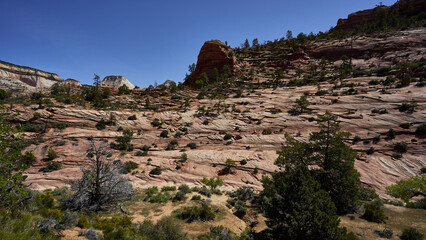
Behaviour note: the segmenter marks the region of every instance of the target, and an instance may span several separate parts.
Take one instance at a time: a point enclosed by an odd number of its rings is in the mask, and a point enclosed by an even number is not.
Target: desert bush
[[[182,191],[178,191],[175,196],[174,195],[173,201],[182,201],[186,199],[187,197],[186,198],[186,193]]]
[[[163,192],[170,191],[176,191],[176,187],[174,186],[165,186],[161,188],[162,193]]]
[[[262,131],[262,135],[271,135],[272,134],[272,130],[269,128],[267,128]]]
[[[103,118],[96,124],[96,128],[99,130],[101,130],[105,129],[107,124],[105,120]]]
[[[392,238],[393,234],[393,231],[389,229],[386,229],[382,230],[375,230],[375,233],[382,238],[384,238],[388,239]]]
[[[212,189],[214,189],[219,186],[222,186],[223,184],[223,179],[219,178],[221,177],[213,178],[209,178],[203,177],[202,182],[204,184]]]
[[[395,146],[394,144],[393,150],[398,152],[403,153],[407,152],[407,144],[404,142],[397,142],[399,143],[395,143]]]
[[[23,159],[22,159],[25,164],[30,165],[31,165],[37,162],[37,158],[34,156],[33,151],[29,151],[25,152],[22,156]]]
[[[155,118],[151,123],[152,126],[154,127],[158,127],[162,125],[162,124],[159,119]]]
[[[123,165],[123,169],[124,169],[123,173],[129,173],[133,170],[138,168],[139,164],[135,163],[137,162],[131,161],[126,161]]]
[[[188,240],[186,234],[182,231],[182,227],[171,217],[163,217],[154,224],[150,221],[146,220],[139,225],[138,233],[144,239],[150,239],[157,240],[155,239],[174,240]]]
[[[164,130],[160,133],[160,137],[165,138],[169,137],[168,136],[168,131],[166,130]]]
[[[161,175],[162,171],[162,169],[158,167],[157,167],[153,169],[149,172],[149,174],[154,175]]]
[[[87,215],[82,215],[77,221],[76,226],[82,228],[82,229],[86,229],[90,227],[89,219]]]
[[[371,188],[365,187],[360,187],[359,190],[360,194],[359,195],[359,199],[365,201],[370,201],[379,198],[379,197],[375,190]]]
[[[229,140],[234,136],[232,134],[228,133],[226,134],[225,134],[223,139],[225,140]]]
[[[416,132],[416,135],[423,137],[426,136],[426,124],[424,123],[420,125],[416,128],[415,134]]]
[[[56,159],[57,157],[57,155],[55,151],[51,148],[49,148],[47,155],[47,160],[51,161],[52,160]]]
[[[232,232],[227,228],[223,226],[212,226],[214,227],[210,227],[210,231],[208,233],[202,234],[198,236],[198,240],[210,240],[214,239],[221,240],[237,240],[239,239],[237,235]],[[242,240],[244,239],[242,238],[240,239]]]
[[[179,219],[187,220],[187,222],[202,221],[211,221],[215,219],[215,214],[213,210],[207,204],[203,204],[200,208],[200,206],[195,206],[185,207],[179,211],[177,215]]]
[[[365,151],[366,153],[366,154],[370,155],[374,153],[375,150],[374,147],[371,147]]]
[[[180,161],[182,162],[186,162],[188,158],[186,153],[182,153]]]
[[[191,199],[191,200],[198,201],[196,200],[201,200],[201,196],[199,195],[193,195]]]
[[[123,135],[121,136],[117,136],[116,139],[116,148],[120,150],[124,150],[131,151],[133,150],[133,146],[131,143],[132,138],[134,133],[133,132],[132,130],[126,129],[127,130],[123,130]]]
[[[186,193],[190,193],[192,192],[190,187],[188,185],[184,184],[183,184],[179,186],[178,189],[180,191]]]
[[[128,117],[128,120],[137,120],[137,119],[136,115],[132,115]]]
[[[383,211],[378,203],[374,202],[371,202],[364,204],[364,212],[362,216],[360,217],[368,221],[380,223],[385,221],[387,218]]]
[[[62,164],[59,162],[53,161],[49,161],[46,163],[46,167],[40,168],[39,171],[42,172],[50,172],[55,171],[61,169]]]
[[[404,229],[401,236],[399,237],[403,240],[422,240],[423,238],[423,234],[418,230],[412,227],[409,227]]]
[[[196,143],[192,142],[190,143],[188,143],[187,146],[188,147],[191,149],[196,149],[197,145],[196,147]]]

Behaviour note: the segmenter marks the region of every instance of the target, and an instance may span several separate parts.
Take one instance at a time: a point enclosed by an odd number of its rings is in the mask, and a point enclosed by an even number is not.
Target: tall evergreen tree
[[[329,193],[337,209],[337,214],[344,214],[353,211],[358,204],[359,190],[361,185],[358,172],[354,169],[354,161],[357,156],[356,151],[344,143],[343,139],[347,138],[351,135],[347,132],[341,132],[339,124],[336,116],[328,112],[323,115],[318,115],[318,122],[321,131],[311,133],[310,137],[308,142],[299,141],[286,134],[287,143],[282,149],[275,163],[281,167],[297,167],[301,165],[306,166],[314,165],[320,167],[311,171],[324,190]]]
[[[265,198],[263,205],[267,224],[271,230],[269,238],[273,239],[345,239],[346,234],[346,230],[339,227],[339,219],[336,213],[335,207],[329,195],[326,191],[322,190],[320,185],[311,174],[307,166],[300,165],[294,168],[286,167],[285,171],[272,174],[272,179],[268,178],[263,178],[263,185],[264,189],[262,194]]]

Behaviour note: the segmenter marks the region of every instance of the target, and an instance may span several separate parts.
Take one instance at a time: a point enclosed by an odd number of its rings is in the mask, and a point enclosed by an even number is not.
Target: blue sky
[[[277,39],[284,37],[287,30],[292,30],[293,34],[326,31],[335,24],[339,18],[345,18],[349,13],[373,7],[380,1],[362,0],[353,1],[343,0],[265,0],[261,1],[245,0],[159,0],[155,1],[141,0],[74,0],[70,1],[60,0],[0,0],[0,60],[56,73],[64,79],[73,78],[91,85],[94,72],[102,77],[109,75],[124,75],[135,85],[146,87],[150,84],[161,83],[168,79],[179,82],[183,80],[189,64],[196,62],[198,53],[204,41],[215,39],[226,41],[233,47],[239,46],[246,39],[258,38],[260,42]],[[397,0],[384,0],[382,4],[391,5]]]

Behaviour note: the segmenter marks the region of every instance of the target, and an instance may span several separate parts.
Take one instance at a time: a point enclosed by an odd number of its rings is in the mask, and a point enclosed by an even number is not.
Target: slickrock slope
[[[59,76],[53,73],[50,73],[36,69],[17,65],[2,61],[0,61],[0,88],[8,91],[12,91],[15,93],[26,93],[38,91],[44,91],[50,88],[55,83],[63,81]]]
[[[122,76],[106,76],[101,83],[102,86],[108,86],[116,88],[118,88],[124,85],[128,87],[130,89],[134,89],[135,87],[126,77]]]
[[[420,169],[426,166],[426,138],[415,133],[417,127],[426,123],[426,96],[424,87],[426,46],[426,27],[379,34],[360,35],[341,39],[318,39],[292,49],[283,42],[273,42],[260,47],[230,50],[226,45],[216,41],[206,43],[200,52],[196,69],[185,84],[193,86],[196,74],[226,65],[232,66],[234,77],[205,91],[207,96],[200,96],[201,91],[176,88],[134,89],[130,95],[119,95],[115,93],[107,99],[113,110],[94,110],[88,102],[77,102],[65,105],[54,100],[51,106],[39,109],[37,105],[14,105],[15,111],[19,111],[18,122],[26,122],[41,126],[41,130],[25,135],[31,141],[26,150],[33,150],[39,161],[27,171],[27,181],[35,189],[40,189],[63,186],[80,177],[82,168],[87,164],[86,151],[92,138],[113,144],[123,129],[130,129],[135,133],[131,142],[134,146],[133,152],[112,150],[112,159],[139,163],[139,167],[127,176],[136,187],[160,186],[185,183],[191,185],[200,185],[202,177],[216,177],[219,173],[224,180],[225,189],[246,185],[260,190],[262,176],[278,170],[274,164],[278,151],[285,142],[284,133],[288,133],[302,140],[308,138],[311,132],[317,130],[315,119],[316,115],[329,111],[339,117],[342,129],[353,134],[346,142],[358,151],[359,158],[354,162],[364,184],[373,187],[381,197],[385,197],[385,187],[401,179],[420,174]],[[54,160],[62,163],[62,169],[48,173],[38,172],[46,164],[42,160],[51,146],[59,157]],[[310,112],[297,115],[289,113],[296,99],[305,94],[308,99]],[[235,160],[238,167],[233,174],[223,174],[222,170],[227,159]],[[108,125],[101,131],[95,125],[102,119],[107,120],[116,118],[116,125]],[[396,143],[405,143],[408,151],[398,156],[394,148]],[[148,174],[156,166],[163,170],[161,175]],[[66,123],[66,129],[48,127],[58,123]],[[114,84],[125,82],[125,78],[110,78]],[[411,103],[413,111],[405,111],[400,106]],[[351,64],[348,75],[341,73],[346,65]],[[394,139],[387,136],[390,129],[395,131]],[[277,78],[276,69],[282,67],[282,75]],[[214,96],[216,92],[222,93],[226,98]],[[159,136],[165,130],[169,132],[167,137]],[[182,153],[187,154],[187,161],[182,161]],[[137,152],[150,147],[146,154]],[[224,140],[226,134],[233,135],[230,139]]]
[[[277,156],[276,151],[285,143],[284,131],[303,139],[316,129],[315,122],[310,118],[327,110],[339,116],[343,130],[349,131],[355,136],[359,136],[361,140],[352,146],[359,151],[359,158],[356,162],[356,168],[360,172],[363,183],[376,189],[380,195],[385,198],[384,187],[400,179],[418,174],[421,167],[426,166],[426,155],[425,140],[416,136],[414,132],[418,125],[426,121],[426,96],[423,89],[412,85],[405,88],[388,90],[390,94],[380,94],[380,87],[366,85],[368,81],[383,78],[377,77],[349,79],[349,83],[360,84],[359,89],[362,93],[356,95],[326,96],[315,96],[316,87],[308,86],[295,88],[261,89],[244,92],[242,98],[228,98],[222,102],[228,106],[235,105],[240,111],[224,113],[217,116],[203,116],[198,113],[197,108],[201,106],[213,108],[217,100],[192,100],[189,111],[141,112],[125,110],[119,111],[100,111],[68,106],[37,110],[41,114],[41,118],[32,122],[66,122],[70,126],[64,130],[50,129],[39,135],[45,141],[29,147],[39,159],[45,158],[49,145],[58,153],[58,161],[62,162],[63,169],[49,173],[41,173],[37,170],[45,164],[41,161],[28,171],[28,180],[33,188],[39,189],[61,186],[80,176],[80,168],[86,164],[85,154],[91,135],[96,139],[102,138],[113,143],[116,137],[121,135],[117,128],[132,129],[135,133],[132,143],[136,149],[132,152],[121,152],[113,149],[113,158],[125,161],[133,160],[141,165],[134,174],[128,176],[136,187],[158,186],[183,183],[198,184],[204,176],[211,177],[216,176],[221,170],[226,159],[230,158],[238,162],[246,160],[248,164],[239,166],[235,173],[221,176],[225,181],[225,187],[229,188],[245,185],[261,189],[261,176],[279,169],[273,164]],[[312,113],[293,116],[288,113],[295,99],[309,91]],[[399,160],[392,157],[393,145],[398,142],[407,142],[408,151]],[[110,126],[103,130],[96,130],[95,125],[101,118],[108,119],[111,113],[116,116],[117,126]],[[413,113],[400,112],[398,108],[406,99],[418,101],[418,106]],[[21,120],[33,118],[34,109],[21,106],[16,109],[25,113],[20,115]],[[151,146],[148,156],[135,156],[136,151],[140,150],[144,145]],[[149,170],[159,166],[164,170],[160,176],[150,175]],[[175,150],[165,150],[172,138],[179,142]],[[388,139],[386,133],[391,128],[396,131],[396,139]],[[157,117],[163,124],[158,129],[150,124]],[[371,109],[385,109],[389,112],[385,114],[373,114]],[[185,163],[180,162],[183,148],[189,159]],[[169,131],[169,138],[161,138],[160,134],[164,129]],[[230,133],[235,137],[228,141],[223,140],[225,133]],[[322,89],[332,91],[334,85],[322,84]],[[363,151],[372,147],[376,150],[372,155],[367,155]],[[262,135],[263,130],[268,128],[272,129],[272,135]],[[409,129],[400,128],[400,123],[410,123]],[[196,143],[196,150],[185,147],[189,143]],[[127,120],[133,114],[137,116],[137,120]],[[278,109],[282,111],[274,114],[272,109]],[[335,92],[342,92],[348,89],[342,88]],[[377,135],[381,140],[375,142]]]

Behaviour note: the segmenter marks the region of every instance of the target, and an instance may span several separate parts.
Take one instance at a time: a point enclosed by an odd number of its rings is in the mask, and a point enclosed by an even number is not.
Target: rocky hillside
[[[418,28],[402,31],[337,39],[311,41],[293,51],[283,43],[264,45],[258,48],[232,50],[235,55],[235,76],[219,84],[212,83],[213,88],[209,90],[188,90],[173,86],[154,89],[136,89],[127,95],[111,95],[107,99],[112,105],[101,110],[89,107],[90,102],[63,103],[57,96],[51,99],[52,103],[41,109],[35,105],[15,105],[15,109],[21,113],[16,121],[28,126],[27,138],[31,139],[26,150],[32,150],[39,159],[27,173],[32,188],[39,189],[63,186],[81,175],[80,168],[86,163],[85,152],[91,138],[102,139],[114,145],[117,136],[121,136],[124,128],[134,132],[131,142],[134,147],[129,151],[113,150],[113,156],[116,160],[136,162],[140,166],[128,176],[136,187],[160,186],[184,183],[197,186],[203,177],[214,177],[221,173],[227,159],[233,159],[238,165],[234,173],[222,175],[226,189],[244,185],[260,190],[262,175],[278,170],[274,164],[277,152],[285,142],[284,133],[288,133],[300,139],[305,139],[316,129],[315,116],[329,110],[338,116],[343,130],[351,132],[352,137],[346,142],[358,151],[359,157],[355,164],[365,185],[375,188],[382,197],[386,197],[384,188],[400,179],[419,174],[421,168],[426,166],[424,133],[417,130],[426,120],[426,97],[424,90],[425,67],[424,62],[426,28]],[[51,172],[38,172],[46,163],[41,160],[46,158],[50,147],[59,155],[55,161],[62,163],[62,169]],[[295,114],[291,111],[298,97],[306,95],[310,103],[306,112]],[[200,61],[196,69],[213,68],[208,61]],[[150,174],[153,168],[162,168],[161,175]],[[214,42],[223,47],[223,58],[230,56],[223,44]],[[350,62],[352,68],[346,73],[341,70]],[[208,51],[201,51],[199,59],[207,58]],[[99,125],[103,118],[107,122],[104,129]],[[402,153],[396,146],[404,146]],[[277,73],[278,68],[282,69],[282,74]],[[215,95],[220,91],[224,96]]]
[[[261,189],[261,177],[279,169],[274,164],[278,151],[285,142],[284,132],[302,140],[308,138],[310,133],[318,128],[315,121],[317,115],[329,111],[338,116],[343,130],[348,131],[353,135],[345,142],[358,151],[359,156],[355,164],[364,185],[375,188],[381,197],[390,198],[385,193],[385,187],[401,179],[420,174],[426,163],[425,133],[426,105],[425,82],[426,30],[425,26],[406,29],[357,33],[346,35],[331,33],[305,36],[301,33],[295,38],[277,40],[242,48],[232,48],[217,40],[206,42],[199,53],[196,67],[183,85],[163,84],[156,88],[134,89],[130,92],[112,91],[108,88],[94,89],[87,86],[75,86],[81,89],[75,93],[59,88],[53,96],[42,96],[28,104],[14,104],[14,110],[20,113],[14,121],[26,130],[27,144],[26,149],[34,152],[38,160],[27,172],[27,181],[35,190],[63,186],[81,176],[81,167],[87,163],[86,151],[91,139],[102,139],[111,145],[113,158],[122,162],[133,161],[139,166],[127,175],[135,187],[160,186],[182,184],[199,185],[203,177],[214,177],[219,174],[224,180],[225,189],[246,186]],[[132,147],[122,151],[115,146],[117,136],[122,136],[125,129],[133,130]],[[62,163],[62,168],[54,171],[40,171],[45,165],[50,148],[59,156],[54,161]],[[105,84],[117,88],[127,81],[124,77],[111,77],[104,80]],[[309,103],[304,111],[295,113],[294,102],[305,95]],[[229,158],[236,164],[234,173],[224,175],[223,168]],[[150,172],[154,169],[161,169],[160,174]],[[51,74],[42,79],[55,79]],[[92,95],[100,92],[102,97]]]
[[[9,91],[11,90],[15,93],[26,93],[33,92],[44,91],[48,89],[56,83],[63,81],[59,76],[53,73],[50,73],[36,69],[17,65],[2,61],[0,61],[0,89]]]

